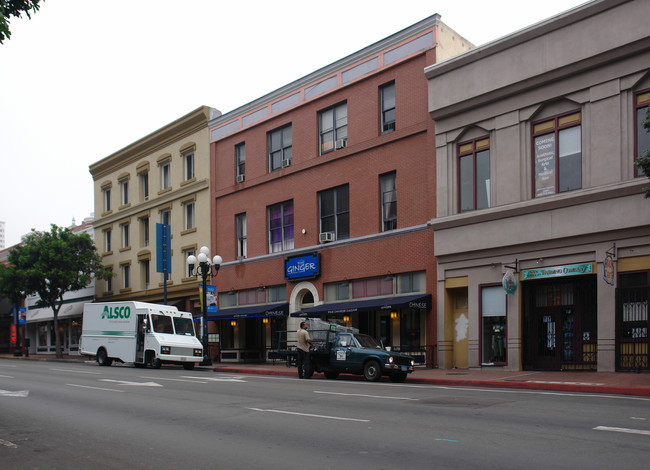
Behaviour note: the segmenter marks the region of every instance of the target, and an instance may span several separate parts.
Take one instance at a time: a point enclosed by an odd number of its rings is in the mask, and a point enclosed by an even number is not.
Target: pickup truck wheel
[[[330,380],[333,380],[337,378],[339,374],[338,372],[328,371],[326,372],[324,372],[325,377]]]
[[[391,381],[395,383],[403,383],[406,379],[408,374],[406,373],[398,373],[400,374],[395,374],[390,376]]]
[[[100,348],[97,352],[97,354],[96,359],[99,366],[110,366],[112,363],[112,359],[108,358],[106,350],[102,348]]]
[[[381,370],[380,366],[378,362],[374,360],[370,360],[365,364],[364,369],[364,376],[366,380],[371,381],[378,381],[381,376]]]

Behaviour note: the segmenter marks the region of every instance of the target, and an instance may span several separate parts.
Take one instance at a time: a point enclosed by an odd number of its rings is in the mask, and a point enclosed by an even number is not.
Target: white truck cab
[[[136,367],[150,365],[154,368],[159,368],[164,363],[182,364],[185,369],[193,369],[195,365],[203,360],[203,348],[195,333],[192,317],[191,313],[179,311],[176,307],[133,301],[124,302],[90,303],[84,305],[82,332],[80,347],[81,354],[95,358],[100,366],[110,366],[114,360],[125,363],[133,363]]]

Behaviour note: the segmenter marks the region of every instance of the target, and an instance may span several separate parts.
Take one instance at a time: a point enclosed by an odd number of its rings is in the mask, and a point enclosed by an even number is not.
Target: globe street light
[[[202,338],[204,358],[201,365],[211,365],[212,361],[210,355],[208,345],[207,311],[206,284],[207,276],[214,272],[213,277],[217,276],[222,260],[222,256],[216,255],[210,261],[210,249],[206,246],[201,246],[198,256],[191,255],[187,257],[187,264],[194,267],[193,270],[195,275],[200,274],[202,278]]]

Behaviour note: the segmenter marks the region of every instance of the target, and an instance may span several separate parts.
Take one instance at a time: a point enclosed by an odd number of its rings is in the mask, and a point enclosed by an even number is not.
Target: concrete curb
[[[512,381],[482,380],[467,379],[469,380],[427,378],[409,376],[406,382],[408,384],[422,384],[442,386],[488,388],[493,388],[561,392],[588,393],[650,397],[650,387],[627,387],[607,385],[593,385],[557,383],[523,382]],[[297,377],[297,371],[289,371],[228,367],[214,367],[213,372],[243,374]],[[364,380],[359,376],[345,375],[349,379]]]

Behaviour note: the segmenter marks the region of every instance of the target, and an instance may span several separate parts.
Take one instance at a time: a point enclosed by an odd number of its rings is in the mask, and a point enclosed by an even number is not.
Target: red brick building
[[[224,262],[213,284],[217,285],[219,312],[210,315],[214,354],[221,360],[267,360],[275,347],[277,330],[297,330],[299,317],[312,316],[339,321],[360,329],[398,350],[407,351],[432,365],[436,340],[436,267],[433,252],[433,233],[427,222],[435,217],[435,158],[434,125],[427,112],[427,83],[423,71],[426,66],[474,47],[434,16],[209,122],[211,147],[212,253],[221,255]]]

